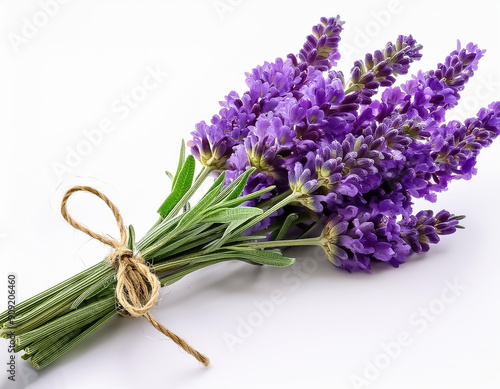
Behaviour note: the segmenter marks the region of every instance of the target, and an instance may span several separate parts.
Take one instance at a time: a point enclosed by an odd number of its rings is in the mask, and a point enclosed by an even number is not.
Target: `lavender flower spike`
[[[500,102],[491,103],[488,108],[484,108],[479,111],[476,118],[469,118],[462,124],[457,121],[452,121],[445,126],[440,127],[429,141],[430,144],[434,145],[434,149],[431,155],[435,160],[439,170],[435,173],[439,178],[440,191],[446,189],[448,182],[458,178],[470,179],[472,175],[476,173],[475,165],[477,156],[483,148],[488,147],[500,133]]]
[[[373,55],[368,53],[365,57],[365,61],[356,61],[351,71],[351,78],[347,86],[346,95],[354,92],[359,98],[359,103],[364,104],[370,104],[372,95],[376,94],[379,86],[384,87],[391,86],[396,80],[395,76],[407,73],[411,62],[418,60],[423,56],[418,52],[422,49],[422,45],[418,44],[411,36],[404,36],[400,35],[397,39],[395,44],[388,42],[383,52],[378,49]]]
[[[460,97],[459,93],[465,88],[465,85],[477,69],[478,62],[483,56],[486,50],[480,50],[477,45],[470,43],[464,48],[462,48],[459,40],[457,50],[453,51],[446,58],[444,63],[439,63],[436,70],[432,70],[425,73],[419,72],[413,79],[402,85],[402,90],[409,96],[404,99],[405,104],[400,112],[409,112],[413,116],[416,112],[424,119],[430,117],[439,122],[444,121],[446,111],[456,106]],[[414,96],[412,102],[408,103],[410,96]]]
[[[312,66],[319,71],[326,71],[337,64],[336,60],[340,59],[340,54],[338,51],[338,43],[340,40],[340,33],[342,30],[343,21],[341,21],[339,15],[335,18],[328,18],[323,17],[320,19],[321,23],[313,27],[313,34],[308,36],[306,42],[300,51],[298,56],[302,62]]]
[[[420,211],[416,216],[412,216],[399,222],[402,229],[401,237],[409,244],[413,253],[426,252],[430,249],[429,244],[437,244],[440,240],[439,235],[446,235],[454,233],[457,228],[464,228],[458,224],[465,216],[455,216],[444,210],[434,215],[433,211],[428,210],[426,211]]]

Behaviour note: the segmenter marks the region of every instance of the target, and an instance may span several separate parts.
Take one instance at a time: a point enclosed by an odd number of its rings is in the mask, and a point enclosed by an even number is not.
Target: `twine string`
[[[70,225],[97,240],[113,248],[113,252],[107,257],[111,265],[117,271],[116,299],[122,308],[119,313],[124,316],[129,315],[133,317],[143,316],[150,322],[152,326],[194,357],[205,366],[209,366],[209,359],[192,347],[183,339],[163,326],[152,317],[149,311],[153,306],[158,296],[161,285],[160,281],[151,271],[139,253],[135,253],[127,247],[127,231],[120,213],[116,206],[102,193],[94,188],[87,186],[76,186],[66,191],[61,204],[61,214]],[[72,194],[79,191],[89,192],[100,198],[111,210],[117,223],[120,233],[120,241],[96,233],[76,221],[67,210],[67,201]]]

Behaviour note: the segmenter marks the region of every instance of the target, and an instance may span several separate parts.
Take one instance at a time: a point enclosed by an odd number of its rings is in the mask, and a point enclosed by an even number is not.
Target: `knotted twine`
[[[209,366],[209,359],[205,356],[190,346],[187,342],[155,320],[149,312],[155,303],[161,286],[159,279],[152,273],[139,253],[134,253],[127,245],[127,231],[120,213],[115,205],[102,193],[92,187],[84,186],[76,186],[66,191],[61,204],[61,214],[70,225],[114,249],[114,250],[107,258],[117,273],[116,298],[122,308],[118,312],[123,316],[129,315],[133,317],[143,316],[150,322],[152,326],[165,335],[184,350],[193,356],[205,366]],[[68,212],[66,206],[69,196],[78,191],[83,191],[91,193],[103,200],[113,213],[120,232],[120,241],[97,234],[73,219]]]

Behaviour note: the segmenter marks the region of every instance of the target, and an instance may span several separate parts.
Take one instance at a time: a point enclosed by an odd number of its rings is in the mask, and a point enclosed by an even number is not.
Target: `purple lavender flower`
[[[477,156],[482,149],[489,146],[500,133],[500,103],[491,103],[487,109],[483,108],[478,114],[476,118],[467,119],[463,124],[457,121],[452,121],[445,125],[441,126],[431,138],[430,143],[434,146],[431,155],[435,160],[439,170],[436,174],[439,179],[440,190],[445,189],[449,181],[459,178],[470,179],[472,175],[476,173],[475,165]]]
[[[244,140],[245,147],[249,160],[250,166],[256,167],[259,172],[265,172],[265,174],[276,179],[279,175],[276,164],[277,158],[277,154],[276,139],[267,135],[260,139],[255,134],[251,134]]]
[[[399,222],[402,231],[401,236],[410,246],[413,253],[426,252],[430,249],[430,244],[437,244],[440,240],[439,235],[446,235],[454,233],[458,227],[459,220],[463,219],[463,216],[455,216],[444,210],[434,215],[433,211],[428,210],[426,211],[421,211],[415,216],[411,216]]]
[[[392,182],[384,181],[380,187],[373,191],[364,194],[363,201],[372,211],[390,217],[396,217],[401,214],[403,217],[411,215],[412,211],[412,205],[413,205],[411,196],[403,189],[403,185],[399,182],[396,181]]]
[[[315,159],[315,166],[318,177],[318,186],[324,189],[325,199],[330,208],[335,208],[338,202],[342,202],[343,196],[353,197],[360,193],[364,193],[376,188],[380,185],[381,177],[378,173],[377,163],[383,156],[382,152],[378,149],[382,146],[382,142],[373,142],[373,138],[361,136],[358,137],[348,134],[342,143],[335,141],[328,145],[323,145]],[[329,200],[334,200],[331,204]]]
[[[397,267],[406,261],[409,254],[429,251],[429,244],[439,243],[439,235],[447,235],[455,232],[459,222],[464,217],[455,216],[444,210],[434,216],[433,211],[421,211],[415,216],[411,216],[398,222],[396,217],[390,217],[361,206],[348,206],[344,208],[339,208],[336,214],[331,216],[323,229],[320,240],[328,258],[334,265],[350,272],[361,270],[370,272],[372,262],[385,262]]]
[[[212,167],[218,170],[224,168],[227,160],[232,153],[232,148],[235,142],[228,134],[227,131],[221,129],[221,127],[215,125],[209,126],[203,121],[195,125],[196,131],[192,133],[193,137],[193,140],[188,142],[188,146],[190,146],[193,155],[204,165],[208,167]]]
[[[338,216],[338,217],[330,219],[326,224],[322,231],[321,238],[323,242],[322,245],[329,260],[331,262],[336,266],[341,267],[349,258],[347,253],[341,246],[341,238],[343,233],[347,230],[348,222],[343,220],[342,216]]]
[[[416,43],[412,36],[404,36],[400,35],[397,39],[395,44],[388,42],[383,52],[378,50],[373,54],[367,54],[364,61],[356,61],[351,71],[351,78],[348,84],[346,94],[353,93],[357,98],[358,104],[369,104],[373,95],[377,93],[379,86],[384,87],[391,86],[395,81],[395,75],[407,74],[410,63],[421,58],[420,50],[422,46]]]
[[[369,273],[372,261],[380,261],[387,262],[396,267],[405,260],[410,251],[410,246],[400,237],[400,228],[393,218],[363,210],[363,206],[348,206],[344,208],[339,208],[337,213],[331,217],[324,227],[320,239],[328,259],[336,266],[349,272],[362,270]]]
[[[344,22],[341,21],[339,15],[335,18],[321,18],[321,23],[313,27],[313,34],[308,36],[306,42],[300,51],[299,56],[300,60],[312,66],[318,70],[323,71],[329,70],[332,66],[336,66],[338,58],[340,60],[340,54],[338,51],[338,44],[340,40],[340,34]]]
[[[250,89],[248,93],[252,102],[260,100],[266,103],[261,107],[253,106],[252,109],[261,112],[267,112],[273,109],[275,105],[279,100],[278,97],[282,97],[291,94],[293,90],[298,90],[305,80],[307,76],[306,72],[298,67],[291,58],[284,60],[281,58],[277,58],[274,63],[265,62],[262,66],[258,66],[249,73],[246,73],[247,78],[246,83]]]
[[[300,204],[317,213],[321,213],[323,211],[323,207],[317,197],[312,194],[318,189],[318,182],[310,168],[306,167],[300,163],[296,163],[294,169],[288,173],[288,177],[290,188],[297,195],[296,199]]]
[[[403,152],[405,163],[397,173],[404,190],[414,197],[424,197],[431,201],[436,201],[436,193],[446,190],[450,181],[457,179],[470,179],[476,172],[475,166],[478,154],[485,147],[489,146],[500,133],[500,103],[496,102],[480,110],[476,118],[467,119],[463,124],[457,121],[452,121],[433,130],[427,142],[414,142]]]
[[[431,118],[439,122],[443,122],[445,115],[445,111],[450,109],[456,106],[460,97],[460,92],[464,89],[465,85],[477,69],[478,62],[485,52],[472,43],[469,43],[465,48],[461,48],[460,40],[458,41],[457,50],[453,51],[446,58],[444,63],[439,63],[436,70],[432,70],[425,73],[419,71],[413,79],[402,85],[402,89],[405,93],[404,104],[399,109],[402,114],[408,112],[409,116],[418,115],[424,119]]]
[[[355,121],[355,115],[350,112],[346,112],[346,110],[356,109],[357,105],[350,105],[344,102],[345,95],[342,80],[331,73],[326,78],[321,74],[316,73],[310,76],[310,81],[301,88],[300,92],[303,96],[297,105],[303,108],[308,116],[302,123],[298,124],[296,130],[301,139],[310,139],[315,141],[324,138],[330,141],[339,138],[349,131],[349,125]]]

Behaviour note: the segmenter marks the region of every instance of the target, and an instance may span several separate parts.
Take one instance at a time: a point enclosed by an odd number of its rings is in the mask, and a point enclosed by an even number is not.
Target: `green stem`
[[[115,308],[115,296],[111,296],[95,302],[84,307],[71,312],[63,316],[53,320],[27,333],[16,336],[16,346],[22,349],[34,342],[38,341],[44,337],[49,336],[55,332],[61,332],[63,335],[85,326],[99,318],[107,311]]]
[[[62,301],[47,308],[42,314],[23,324],[14,328],[16,335],[20,335],[24,333],[28,332],[44,324],[50,320],[54,318],[62,315],[68,312],[72,304],[72,300],[71,299]],[[4,332],[7,333],[8,329],[4,329],[6,330],[2,330],[2,336]]]
[[[20,303],[16,304],[16,316],[21,316],[44,300],[50,298],[57,293],[66,288],[72,285],[94,271],[101,266],[100,262],[67,279],[52,287]],[[8,320],[8,311],[5,311],[0,314],[0,326]]]
[[[68,336],[59,333],[55,333],[32,343],[24,349],[24,351],[32,356],[36,353],[50,346],[56,342],[64,336]],[[78,333],[82,330],[78,329],[69,334]],[[21,348],[14,350],[17,352],[22,350]]]
[[[263,235],[273,232],[282,228],[284,220],[286,219],[284,218],[278,220],[265,229],[254,232],[254,234]],[[310,215],[306,214],[307,213],[303,213],[298,215],[300,216],[289,225],[291,226],[296,225],[306,221],[310,221],[311,219]]]
[[[299,195],[297,193],[293,192],[281,200],[276,204],[260,215],[256,217],[251,219],[224,237],[218,240],[216,244],[210,246],[206,251],[209,252],[219,249],[221,247],[234,237],[239,235],[246,230],[267,217],[279,209],[294,201]]]
[[[161,224],[164,219],[161,217],[158,218],[158,219],[153,225],[147,232],[145,235],[146,236],[150,234]]]
[[[284,198],[279,201],[279,202],[260,215],[244,224],[231,233],[231,236],[239,235],[240,234],[252,226],[261,221],[278,210],[284,207],[295,200],[299,195],[294,192],[289,194]]]
[[[153,230],[150,230],[141,240],[136,243],[136,249],[140,251],[143,258],[147,260],[147,256],[144,252],[146,248],[148,248],[159,238],[167,231],[175,225],[184,215],[181,214],[165,222],[165,220]]]
[[[283,199],[287,197],[292,194],[292,190],[290,189],[285,192],[279,195],[270,198],[265,200],[256,206],[259,208],[264,209],[274,205],[275,204],[279,202]]]
[[[302,246],[309,246],[316,245],[321,246],[321,237],[317,237],[313,238],[310,238],[291,240],[267,241],[261,242],[253,242],[242,244],[235,247],[242,247],[255,249],[258,248],[272,248],[279,247]]]
[[[199,263],[188,267],[184,267],[178,271],[167,275],[159,279],[163,288],[165,286],[170,285],[178,281],[185,276],[197,270],[222,262],[229,260],[227,259],[218,259],[215,260]]]
[[[352,92],[356,91],[357,90],[361,88],[357,85],[359,84],[353,84],[353,85],[349,87],[349,88],[344,91],[344,94],[347,95]]]
[[[174,256],[190,251],[190,250],[205,246],[207,244],[217,240],[221,233],[216,231],[217,234],[205,236],[206,237],[199,237],[199,239],[184,244],[180,247],[168,253],[168,259],[164,259],[164,263],[165,262],[173,260],[170,258],[175,258]],[[225,228],[227,226],[221,226]]]
[[[69,286],[52,297],[23,315],[14,319],[14,320],[5,327],[10,328],[15,327],[35,320],[40,325],[47,321],[51,312],[50,308],[64,301],[77,298],[79,294],[80,294],[104,277],[114,272],[114,270],[108,263],[101,261],[95,269],[95,271],[77,283]]]
[[[219,237],[227,226],[223,225],[215,227],[210,223],[206,223],[181,235],[180,239],[176,239],[168,244],[163,244],[159,247],[154,247],[152,246],[145,249],[141,254],[150,258],[156,262],[156,259],[160,258],[165,258],[173,255],[175,249],[175,254],[185,251],[194,246],[195,247],[214,240]]]
[[[108,320],[115,316],[116,313],[114,309],[106,311],[105,315],[88,327],[82,332],[75,331],[75,332],[64,337],[47,348],[44,349],[34,355],[31,360],[32,365],[37,369],[41,369],[49,364],[53,362],[76,345]]]

